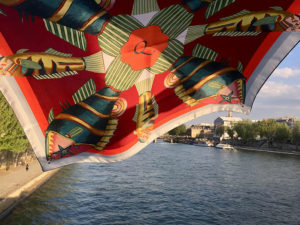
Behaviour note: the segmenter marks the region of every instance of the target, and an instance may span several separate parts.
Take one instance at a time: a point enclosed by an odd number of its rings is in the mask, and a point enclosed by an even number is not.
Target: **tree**
[[[233,130],[237,133],[237,137],[242,139],[242,141],[245,136],[245,132],[246,133],[245,127],[242,122],[239,122],[235,124],[233,128]]]
[[[186,128],[185,124],[183,124],[173,129],[168,132],[170,136],[171,135],[182,135],[186,134]]]
[[[240,139],[244,142],[249,142],[255,140],[255,139],[257,135],[257,128],[256,124],[251,122],[250,120],[245,120],[247,121],[240,121],[234,125],[234,126],[233,130],[236,131],[237,134]]]
[[[233,128],[229,127],[226,128],[227,133],[231,139],[231,141],[234,137],[234,132]]]
[[[225,127],[222,125],[221,125],[217,127],[216,130],[216,135],[219,135],[217,136],[222,137],[223,136],[225,131]]]
[[[272,141],[273,141],[276,130],[276,121],[273,119],[267,119],[269,120],[264,120],[259,123],[258,130],[259,134],[261,138],[264,137],[267,139],[270,148],[271,144],[272,146]]]
[[[287,124],[285,123],[277,123],[276,125],[276,129],[274,135],[274,140],[277,142],[282,143],[286,143],[288,139],[289,140],[291,135],[291,131]]]
[[[13,111],[10,107],[1,93],[0,94],[0,151],[3,150],[9,150],[15,152],[25,152],[28,147],[29,147],[29,143],[16,117]]]
[[[300,122],[296,122],[294,125],[294,127],[293,127],[291,136],[292,138],[292,143],[295,144],[297,149],[298,149],[298,145],[300,144]]]

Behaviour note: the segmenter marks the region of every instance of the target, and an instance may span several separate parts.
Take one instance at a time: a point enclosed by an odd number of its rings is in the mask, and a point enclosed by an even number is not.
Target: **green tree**
[[[291,135],[291,131],[287,124],[285,123],[277,123],[276,125],[276,129],[274,135],[274,141],[281,143],[286,143],[288,139],[289,140]]]
[[[255,139],[257,135],[257,126],[256,124],[251,122],[250,120],[245,120],[247,121],[240,121],[234,125],[233,129],[237,134],[238,137],[244,142],[249,142],[255,140]]]
[[[294,128],[293,126],[291,137],[292,135],[292,143],[295,144],[297,149],[298,149],[298,145],[300,144],[300,122],[296,122],[294,125]]]
[[[230,127],[227,127],[226,130],[227,133],[231,139],[231,141],[234,137],[234,129]]]
[[[216,135],[219,135],[217,136],[222,137],[224,135],[225,131],[225,127],[222,125],[221,125],[217,127],[216,130]]]
[[[186,131],[186,127],[185,124],[183,124],[173,129],[168,132],[170,136],[171,135],[185,135],[187,130]]]
[[[269,146],[272,145],[272,141],[273,141],[276,130],[276,121],[273,119],[267,119],[269,120],[264,120],[260,122],[259,121],[258,127],[258,131],[261,138],[265,137],[267,140],[269,144]]]
[[[242,141],[245,136],[245,132],[246,133],[245,127],[242,122],[239,122],[235,124],[233,128],[233,130],[237,133],[237,137],[242,139]]]
[[[0,151],[3,150],[9,150],[15,152],[25,152],[28,147],[29,147],[29,143],[16,117],[13,111],[6,101],[2,94],[0,92]]]

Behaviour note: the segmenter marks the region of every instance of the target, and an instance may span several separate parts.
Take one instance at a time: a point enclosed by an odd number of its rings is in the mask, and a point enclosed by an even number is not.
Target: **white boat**
[[[227,150],[234,150],[234,147],[228,144],[219,144],[215,146],[217,148]]]

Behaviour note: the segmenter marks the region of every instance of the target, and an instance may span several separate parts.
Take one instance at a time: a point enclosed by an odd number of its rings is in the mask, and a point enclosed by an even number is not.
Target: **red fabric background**
[[[34,23],[29,19],[28,21],[24,18],[22,23],[16,10],[0,6],[8,16],[1,15],[0,26],[0,30],[11,51],[15,53],[18,49],[29,49],[30,52],[42,52],[50,48],[66,53],[72,53],[73,56],[82,57],[92,54],[101,50],[96,37],[91,35],[86,34],[87,42],[87,51],[85,52],[69,44],[63,40],[48,32],[45,27],[42,19],[36,17]],[[59,103],[67,103],[73,104],[72,95],[86,82],[92,77],[97,85],[97,90],[101,89],[104,85],[104,80],[105,74],[97,74],[89,72],[81,72],[77,75],[60,79],[46,80],[37,80],[33,78],[16,78],[33,112],[36,117],[43,132],[47,129],[48,123],[47,119],[49,111],[53,108],[56,116],[62,110]],[[239,60],[245,68],[244,75],[248,79],[261,59],[276,40],[281,33],[275,33],[269,34],[265,33],[255,37],[213,37],[209,35],[203,37],[185,46],[185,55],[191,55],[192,50],[197,43],[204,45],[219,53],[217,60],[230,59],[229,65],[236,67]],[[120,117],[117,131],[107,147],[101,154],[116,154],[125,151],[137,142],[137,137],[133,133],[137,124],[132,120],[138,101],[138,94],[135,87],[132,88],[122,93],[121,97],[127,99],[128,107],[124,114]],[[167,72],[155,76],[154,82],[152,91],[159,105],[159,117],[155,120],[156,127],[181,114],[203,106],[199,105],[192,108],[182,103],[174,93],[174,89],[165,89],[164,82]],[[273,0],[270,6],[270,1],[257,1],[259,0],[245,1],[238,0],[218,13],[217,13],[206,21],[204,19],[205,10],[200,10],[195,16],[192,24],[195,25],[216,21],[220,18],[234,14],[244,9],[255,11],[265,10],[272,6],[280,6],[285,10],[295,13],[300,13],[300,7],[299,1],[289,0]],[[110,12],[112,15],[123,14],[131,14],[133,0],[122,1],[118,0],[115,6]],[[158,2],[161,9],[175,3],[182,2],[179,0],[159,0]],[[7,49],[0,48],[0,54],[5,54],[9,53]],[[1,40],[1,46],[4,46],[4,40]]]

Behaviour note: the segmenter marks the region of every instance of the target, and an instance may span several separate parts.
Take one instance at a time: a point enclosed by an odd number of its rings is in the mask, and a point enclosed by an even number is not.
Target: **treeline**
[[[0,151],[4,150],[8,150],[14,152],[24,152],[28,149],[30,145],[13,111],[0,91]]]
[[[176,127],[168,132],[169,135],[186,135],[187,131],[185,124],[183,124],[181,125],[177,127]]]
[[[253,141],[257,139],[263,139],[267,140],[270,145],[274,142],[281,143],[291,143],[296,145],[300,145],[300,122],[295,122],[292,129],[285,123],[281,123],[277,122],[273,119],[270,119],[257,122],[252,122],[249,120],[241,121],[235,124],[231,127],[219,126],[216,130],[216,134],[221,137],[226,131],[231,139],[238,139],[245,143]]]

